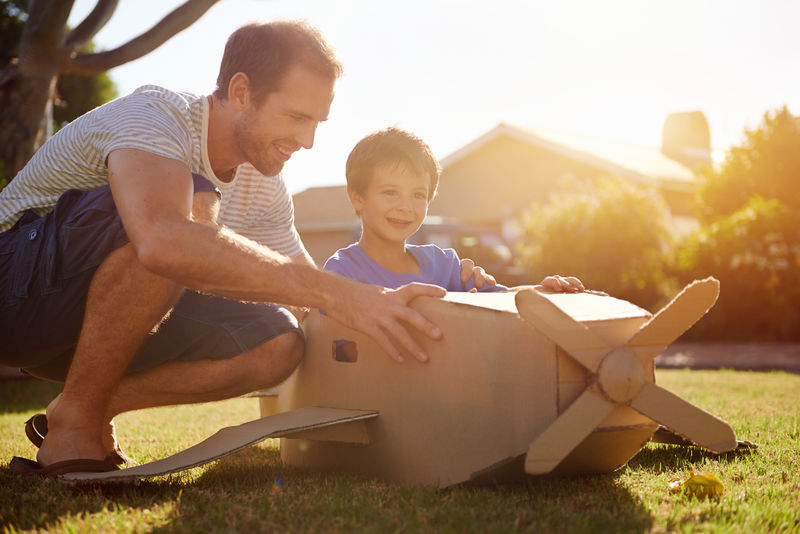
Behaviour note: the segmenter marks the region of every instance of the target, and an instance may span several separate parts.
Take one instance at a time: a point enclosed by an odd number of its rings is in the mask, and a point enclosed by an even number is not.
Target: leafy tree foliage
[[[747,131],[742,145],[732,148],[719,172],[709,174],[699,192],[704,227],[681,243],[677,250],[676,272],[682,281],[712,275],[721,280],[720,300],[710,314],[694,329],[694,335],[706,338],[748,340],[800,341],[800,150],[800,123],[784,108],[765,114],[762,126],[754,131]]]
[[[754,130],[746,131],[743,143],[730,149],[719,172],[708,172],[705,181],[699,192],[701,215],[705,221],[727,216],[739,210],[749,202],[752,196],[757,195],[767,199],[778,199],[791,209],[800,210],[800,128],[800,119],[794,117],[784,108],[765,113],[762,126]]]
[[[539,280],[545,275],[557,274],[578,276],[589,289],[602,290],[616,297],[625,299],[651,310],[660,306],[675,290],[664,270],[665,256],[669,248],[670,234],[667,229],[668,210],[663,200],[657,192],[635,186],[628,181],[611,177],[603,177],[590,184],[569,187],[546,203],[532,206],[524,218],[523,224],[525,236],[521,255],[524,263],[531,271],[534,279]]]
[[[711,275],[720,280],[721,288],[719,301],[692,333],[694,337],[734,340],[747,340],[800,341],[800,215],[776,199],[767,200],[759,196],[752,196],[741,209],[704,227],[684,241],[678,250],[678,266],[684,282]]]

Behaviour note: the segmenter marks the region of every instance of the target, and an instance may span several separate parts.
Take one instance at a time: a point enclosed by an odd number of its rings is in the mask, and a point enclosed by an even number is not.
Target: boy
[[[505,291],[507,287],[490,282],[476,289],[473,276],[465,283],[461,283],[459,258],[453,249],[442,249],[435,245],[408,245],[405,241],[418,230],[426,216],[429,203],[435,197],[440,174],[440,167],[427,144],[411,133],[392,127],[371,134],[359,141],[350,154],[346,164],[347,193],[362,225],[362,235],[357,243],[339,250],[326,261],[324,269],[363,282],[394,289],[410,282],[420,282],[438,285],[449,291]],[[585,289],[579,279],[572,277],[549,276],[536,287],[558,292],[575,292]]]

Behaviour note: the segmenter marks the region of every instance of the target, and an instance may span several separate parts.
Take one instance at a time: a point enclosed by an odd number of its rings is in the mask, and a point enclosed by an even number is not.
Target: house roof
[[[441,167],[445,169],[498,137],[508,136],[620,176],[651,186],[655,180],[660,187],[684,191],[693,190],[696,183],[696,177],[691,169],[663,154],[659,148],[639,145],[631,143],[577,134],[544,130],[529,130],[501,122],[498,126],[441,160]]]
[[[335,186],[312,187],[292,195],[295,211],[295,224],[299,231],[312,231],[339,230],[356,220],[355,214],[347,196],[345,184]]]

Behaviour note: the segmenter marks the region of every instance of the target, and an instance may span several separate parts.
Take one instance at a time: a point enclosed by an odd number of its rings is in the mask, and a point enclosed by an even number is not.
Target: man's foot
[[[47,416],[43,413],[38,413],[25,422],[25,432],[30,441],[37,447],[41,447],[44,439],[48,432]],[[130,466],[137,465],[135,461],[124,453],[116,441],[114,426],[112,422],[112,435],[114,444],[114,448],[109,453],[105,460],[112,462],[114,465],[121,466],[126,465]]]
[[[37,460],[39,464],[46,467],[57,462],[76,459],[95,460],[105,460],[113,446],[113,440],[110,447],[103,442],[108,438],[103,436],[108,433],[103,423],[92,416],[97,414],[86,413],[84,409],[67,402],[60,395],[50,403],[47,409],[47,433],[37,454]]]
[[[13,457],[9,465],[10,470],[19,474],[29,476],[39,476],[45,478],[54,478],[60,475],[71,473],[84,472],[106,472],[119,469],[119,468],[107,460],[88,460],[84,459],[68,460],[54,463],[47,466],[43,466],[39,463],[31,460],[19,457]]]

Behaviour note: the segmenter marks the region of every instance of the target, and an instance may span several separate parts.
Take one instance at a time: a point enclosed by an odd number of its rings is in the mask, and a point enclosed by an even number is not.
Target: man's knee
[[[289,377],[302,360],[305,350],[305,343],[303,338],[298,332],[288,332],[274,338],[254,349],[250,353],[256,363],[254,371],[259,375],[260,388],[276,385]]]

